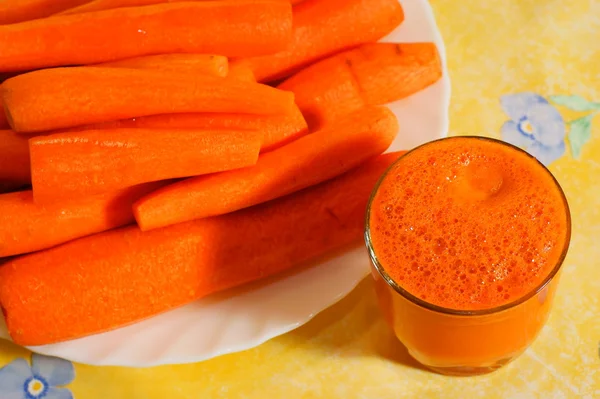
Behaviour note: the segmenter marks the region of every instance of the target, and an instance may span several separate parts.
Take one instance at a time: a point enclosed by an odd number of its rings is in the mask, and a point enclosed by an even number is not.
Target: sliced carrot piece
[[[111,191],[147,182],[205,174],[248,166],[256,163],[262,141],[262,133],[255,131],[223,130],[182,130],[114,129],[110,130],[94,130],[57,134],[32,138],[30,142],[30,150],[33,193],[36,202],[47,202],[55,200],[82,197]]]
[[[144,233],[136,227],[119,229],[76,240],[54,248],[13,259],[0,267],[0,299],[10,335],[17,344],[30,346],[54,343],[114,329],[161,313],[214,293],[267,277],[302,265],[306,262],[362,241],[366,206],[370,193],[381,174],[400,154],[383,155],[331,181],[270,203],[231,214],[176,225]]]
[[[409,96],[429,86],[439,80],[442,75],[442,67],[438,51],[434,43],[427,42],[423,43],[369,43],[345,54],[345,61],[355,76],[361,95],[367,104],[382,104],[398,100]]]
[[[163,114],[109,122],[68,129],[55,132],[72,132],[84,130],[90,130],[124,128],[163,129],[221,129],[244,130],[258,130],[264,135],[261,152],[266,152],[280,147],[308,133],[307,125],[302,114],[298,108],[294,106],[294,113],[283,115],[260,115],[238,114],[202,113],[172,114]]]
[[[292,113],[295,108],[294,95],[262,84],[201,75],[172,74],[168,72],[111,68],[79,67],[41,70],[18,76],[5,81],[1,87],[8,120],[14,130],[21,132],[36,132],[156,114],[171,113],[206,112],[262,114],[267,115]]]
[[[218,55],[196,54],[165,54],[161,55],[145,56],[93,65],[99,67],[145,69],[162,71],[166,71],[178,73],[205,74],[212,76],[224,77],[228,75],[228,61],[227,57]]]
[[[133,205],[134,213],[141,230],[148,230],[195,219],[224,214],[265,202],[297,191],[334,177],[385,151],[390,146],[398,131],[398,123],[393,113],[385,107],[370,107],[354,113],[319,131],[297,140],[279,149],[261,156],[255,166],[207,176],[187,179],[162,188],[144,197]]]
[[[310,66],[294,75],[277,87],[285,87],[294,92],[295,100],[300,108],[311,131],[318,130],[328,123],[336,120],[351,112],[366,106],[366,102],[361,95],[351,68],[335,56],[326,59]]]
[[[279,85],[279,89],[294,92],[296,102],[305,116],[311,129],[317,129],[341,116],[367,105],[380,105],[407,97],[433,84],[441,77],[442,69],[438,52],[434,43],[408,43],[404,44],[388,43],[369,43],[352,50],[346,51],[325,59],[306,68]]]
[[[227,76],[231,78],[249,82],[257,82],[253,72],[248,66],[238,63],[229,67],[228,75]]]
[[[269,54],[286,48],[291,38],[292,10],[288,2],[264,0],[237,0],[233,1],[204,1],[169,3],[140,7],[129,7],[103,11],[53,17],[10,25],[0,26],[0,71],[30,70],[54,66],[83,65],[112,61],[146,55],[176,53],[220,54],[229,57],[239,57]]]
[[[136,7],[160,4],[165,3],[173,3],[183,1],[191,1],[189,0],[94,0],[86,3],[86,4],[68,9],[57,14],[58,15],[67,15],[94,12],[126,7]]]
[[[34,203],[32,190],[5,194],[0,195],[0,257],[4,257],[23,254],[48,248],[82,237],[133,223],[134,219],[131,207],[134,201],[166,184],[162,182],[153,182],[123,189],[104,194],[41,205]]]
[[[365,43],[376,41],[388,34],[404,20],[403,10],[398,0],[307,0],[294,7],[293,14],[293,38],[286,48],[275,54],[244,58],[233,63],[241,63],[250,67],[259,82],[272,81],[287,77],[296,72],[304,66],[337,52]]]
[[[82,5],[91,0],[0,0],[0,25],[11,24],[47,17],[61,11]]]
[[[81,6],[74,7],[57,14],[58,15],[65,15],[99,11],[127,7],[136,7],[166,3],[172,3],[184,1],[191,1],[189,0],[96,0],[92,1],[86,0],[89,2]],[[272,0],[275,1],[282,1],[291,2],[291,4],[296,4],[303,0]],[[203,1],[205,0],[198,0]]]

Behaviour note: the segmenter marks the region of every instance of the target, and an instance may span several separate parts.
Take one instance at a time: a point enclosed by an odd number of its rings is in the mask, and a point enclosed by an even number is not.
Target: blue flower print
[[[540,95],[533,93],[526,92],[502,96],[500,100],[502,108],[511,120],[505,122],[501,129],[502,139],[514,145],[523,148],[546,166],[561,157],[565,151],[565,138],[566,132],[564,120],[556,108]]]
[[[71,362],[59,358],[33,354],[31,368],[25,359],[19,358],[0,369],[0,398],[5,399],[71,399],[74,397],[69,389],[59,387],[69,384],[74,380],[75,374],[74,367]]]

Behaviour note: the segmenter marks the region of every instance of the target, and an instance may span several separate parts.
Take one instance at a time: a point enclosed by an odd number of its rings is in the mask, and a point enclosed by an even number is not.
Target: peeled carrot
[[[253,72],[248,66],[241,64],[237,64],[229,66],[228,74],[227,76],[231,78],[249,82],[257,82]]]
[[[158,115],[136,118],[128,122],[126,127],[132,127],[156,129],[168,128],[187,129],[222,129],[245,130],[257,130],[264,134],[261,152],[265,152],[273,150],[291,142],[305,135],[308,131],[306,121],[298,108],[294,107],[292,113],[281,115],[224,114],[208,113]]]
[[[441,61],[435,44],[430,42],[420,43],[373,43],[367,44],[345,54],[345,61],[350,67],[354,74],[363,97],[367,104],[383,104],[407,97],[423,89],[439,80],[442,75]]]
[[[91,0],[0,0],[0,25],[11,24],[47,17],[64,10],[79,6]]]
[[[227,57],[217,55],[195,54],[165,54],[159,55],[137,57],[118,61],[97,64],[92,66],[99,67],[124,68],[144,69],[182,73],[199,74],[206,74],[212,76],[224,77],[228,75],[228,61]]]
[[[33,191],[35,202],[82,197],[111,191],[147,182],[218,172],[252,165],[256,163],[262,141],[262,133],[255,131],[223,130],[181,130],[116,129],[112,130],[94,130],[50,135],[30,139],[30,150]]]
[[[283,90],[294,92],[296,102],[305,116],[311,129],[316,129],[339,117],[367,105],[379,105],[404,98],[421,90],[437,81],[442,73],[440,58],[434,43],[409,43],[405,44],[385,43],[369,43],[352,50],[340,53],[310,66],[290,78],[277,87]]]
[[[168,72],[111,68],[80,67],[48,69],[32,72],[9,79],[0,86],[9,122],[17,132],[35,132],[156,114],[171,113],[203,112],[265,114],[282,114],[291,113],[295,107],[293,94],[261,84],[202,75],[174,74]]]
[[[10,130],[0,130],[0,193],[9,191],[23,187],[31,183],[31,178],[28,141],[29,137],[25,135],[18,134]]]
[[[293,16],[293,37],[290,44],[283,50],[275,54],[240,59],[235,62],[245,64],[251,68],[259,82],[272,81],[286,77],[308,64],[328,55],[365,43],[376,41],[389,33],[403,21],[404,17],[403,10],[398,0],[307,0],[294,7]]]
[[[17,255],[49,248],[69,241],[78,238],[126,225],[135,221],[130,207],[134,201],[166,184],[162,182],[151,182],[99,195],[56,202],[51,204],[42,205],[34,203],[32,191],[24,191],[0,195],[0,257]]]
[[[278,200],[231,214],[180,224],[147,232],[131,227],[111,231],[73,241],[55,248],[13,259],[0,267],[0,299],[11,338],[19,345],[40,345],[53,343],[111,330],[161,313],[214,293],[280,273],[350,245],[361,243],[364,231],[364,216],[369,196],[378,178],[400,154],[396,153],[381,156],[331,181]]]
[[[0,129],[7,129],[10,127],[8,121],[6,117],[6,113],[4,107],[3,100],[2,102],[2,98],[0,95]]]
[[[136,7],[160,4],[165,3],[173,3],[183,1],[191,1],[189,0],[93,0],[83,5],[77,6],[61,12],[56,15],[67,15],[101,11],[126,7]]]
[[[185,1],[191,1],[189,0],[95,0],[83,5],[69,9],[57,14],[58,15],[62,15],[77,14],[87,12],[92,12],[105,10],[126,7],[135,7],[159,4],[162,3],[167,3]],[[275,1],[284,1],[291,2],[291,4],[296,4],[303,0],[272,0]]]
[[[279,149],[261,156],[255,166],[212,175],[187,179],[167,186],[144,197],[134,204],[133,209],[138,224],[142,230],[149,230],[191,220],[228,213],[274,199],[322,182],[338,175],[385,151],[390,146],[398,131],[398,123],[393,113],[385,107],[370,107],[349,115],[324,129],[299,139]]]
[[[72,15],[59,16],[0,27],[0,71],[28,70],[53,66],[92,64],[146,55],[176,53],[219,54],[230,57],[250,56],[268,54],[284,49],[290,41],[292,19],[291,6],[288,2],[263,0],[238,0],[234,1],[209,1],[170,3],[141,7],[132,7]]]
[[[90,125],[68,129],[59,132],[71,132],[85,130],[91,130],[125,128],[161,129],[220,129],[243,130],[259,130],[264,136],[260,152],[267,152],[282,146],[308,133],[307,125],[302,114],[298,108],[294,106],[294,110],[291,114],[279,115],[220,114],[216,113],[162,114]]]

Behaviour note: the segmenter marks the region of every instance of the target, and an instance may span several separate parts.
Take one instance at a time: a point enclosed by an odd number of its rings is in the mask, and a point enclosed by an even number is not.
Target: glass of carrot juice
[[[569,247],[571,226],[569,207],[563,191],[551,173],[533,157],[521,149],[494,139],[470,136],[440,139],[415,148],[396,161],[381,178],[372,194],[367,211],[365,238],[372,262],[372,272],[378,297],[384,316],[399,339],[418,362],[439,373],[451,375],[472,375],[490,372],[510,362],[530,345],[546,322],[557,285],[561,266]]]

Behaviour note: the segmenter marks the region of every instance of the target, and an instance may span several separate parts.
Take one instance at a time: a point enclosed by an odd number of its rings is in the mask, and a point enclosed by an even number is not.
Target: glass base
[[[424,365],[429,369],[435,372],[443,375],[454,376],[473,376],[487,374],[497,370],[502,367],[511,362],[515,358],[512,357],[500,360],[492,365],[481,367],[456,366],[454,367],[436,367]]]

